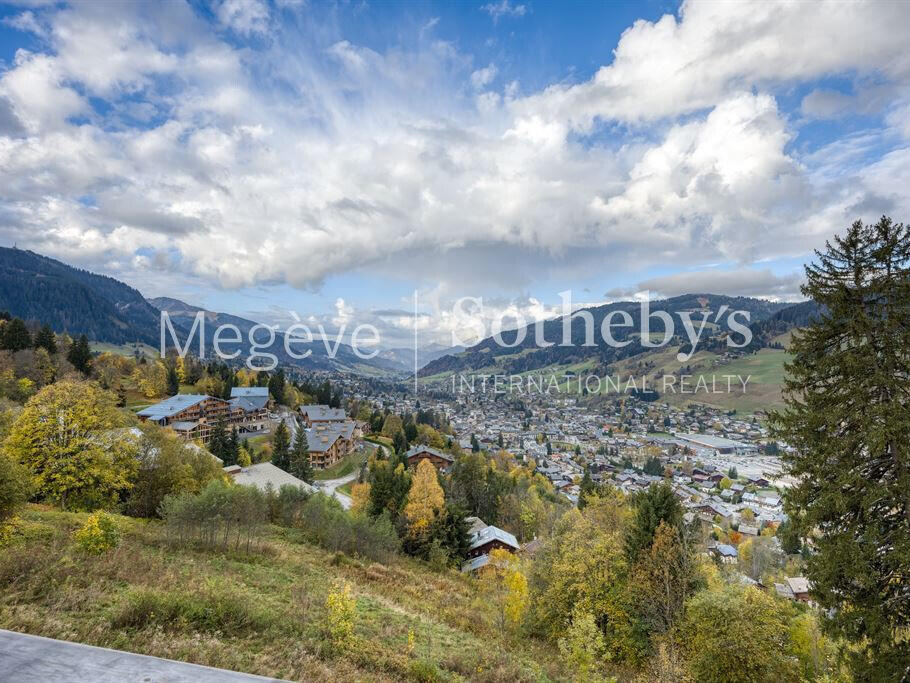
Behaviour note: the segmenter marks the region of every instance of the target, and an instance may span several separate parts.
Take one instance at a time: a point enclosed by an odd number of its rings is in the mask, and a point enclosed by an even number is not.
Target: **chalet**
[[[436,469],[445,472],[454,462],[454,458],[450,455],[425,445],[415,445],[404,454],[409,467],[415,467],[423,460],[428,460],[433,464]]]
[[[317,404],[306,405],[300,406],[299,410],[304,422],[308,427],[312,427],[317,424],[332,423],[342,423],[348,420],[347,416],[342,408],[332,408],[327,405]]]
[[[487,554],[493,550],[498,548],[513,552],[519,551],[520,547],[514,535],[499,528],[491,525],[475,533],[471,539],[471,544],[467,553],[469,558],[475,558],[481,555]]]
[[[724,564],[736,564],[738,561],[738,552],[734,546],[726,544],[717,544],[712,550],[712,552],[719,561]]]
[[[233,387],[231,391],[231,398],[229,402],[232,410],[232,424],[236,425],[240,433],[256,432],[266,430],[270,425],[268,414],[270,403],[269,391],[267,387]]]
[[[811,587],[809,581],[804,577],[789,577],[784,580],[794,600],[807,603],[811,602],[810,595],[809,596]]]
[[[228,401],[206,395],[188,394],[179,394],[141,410],[137,414],[141,421],[147,421],[171,428],[188,441],[197,439],[204,444],[209,441],[213,427],[221,418],[228,424],[232,419],[232,407]]]

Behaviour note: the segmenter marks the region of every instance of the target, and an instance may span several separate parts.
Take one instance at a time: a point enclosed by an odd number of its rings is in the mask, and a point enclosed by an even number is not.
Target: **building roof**
[[[156,404],[147,407],[137,413],[139,416],[148,418],[153,420],[157,420],[170,417],[195,405],[213,397],[205,395],[193,394],[177,394],[166,399]]]
[[[188,432],[193,430],[197,427],[199,423],[195,421],[176,421],[169,424],[169,426],[174,430],[182,432]]]
[[[300,405],[300,410],[301,414],[305,415],[312,421],[337,421],[342,422],[348,419],[343,409],[337,408],[332,408],[327,405],[319,404]]]
[[[490,525],[484,528],[473,535],[472,542],[469,550],[475,549],[493,541],[499,541],[517,550],[520,548],[520,547],[514,535],[495,526]]]
[[[462,565],[462,572],[473,572],[485,566],[490,562],[490,558],[488,554],[484,554],[468,560]]]
[[[268,387],[260,387],[232,387],[231,392],[231,398],[238,398],[265,397],[267,400],[269,396],[269,391]]]
[[[288,473],[269,462],[264,462],[240,469],[240,471],[230,472],[236,484],[255,486],[264,490],[269,484],[277,491],[282,485],[292,485],[302,488],[310,493],[315,493],[316,489],[312,486]]]
[[[799,594],[808,593],[810,589],[809,581],[804,577],[789,577],[785,579],[788,586],[793,594]]]
[[[720,555],[727,557],[738,557],[738,553],[735,547],[731,545],[725,544],[718,544],[715,549]]]
[[[243,409],[246,412],[256,412],[266,408],[268,401],[268,396],[244,396],[234,397],[229,400],[232,407]]]
[[[451,455],[425,445],[415,445],[408,450],[405,454],[405,457],[409,459],[421,453],[425,452],[450,462],[454,462],[454,457]]]

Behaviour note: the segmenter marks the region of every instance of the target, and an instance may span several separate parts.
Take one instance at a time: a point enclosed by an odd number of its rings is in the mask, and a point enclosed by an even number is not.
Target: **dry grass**
[[[526,638],[501,639],[469,579],[456,572],[437,574],[419,562],[401,558],[388,565],[365,562],[297,542],[295,532],[273,527],[262,551],[249,555],[166,547],[159,523],[116,517],[122,536],[121,546],[101,556],[84,555],[72,543],[72,533],[86,517],[30,505],[23,515],[22,535],[0,554],[0,627],[4,628],[275,677],[309,681],[358,680],[370,681],[415,680],[543,681],[560,679],[553,648]],[[356,643],[346,652],[337,651],[323,629],[325,596],[336,577],[350,581],[357,598]],[[409,630],[415,637],[413,650],[408,645]]]

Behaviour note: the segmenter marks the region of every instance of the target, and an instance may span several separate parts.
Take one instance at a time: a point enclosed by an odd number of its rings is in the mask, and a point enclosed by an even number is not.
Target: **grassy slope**
[[[0,553],[0,627],[8,629],[288,679],[315,681],[348,680],[554,680],[559,673],[553,649],[528,639],[503,642],[493,627],[489,606],[478,600],[473,580],[456,572],[436,573],[421,563],[401,557],[389,565],[355,561],[298,541],[295,530],[272,528],[263,546],[251,556],[164,546],[160,523],[117,517],[124,538],[117,549],[99,557],[86,556],[73,545],[71,534],[87,516],[29,506],[22,516],[23,537]],[[350,653],[340,654],[324,636],[325,596],[336,577],[349,581],[357,598],[356,644]],[[166,617],[167,606],[176,602],[186,608],[180,619]],[[409,627],[417,638],[410,654],[407,645]]]
[[[330,467],[315,472],[315,478],[318,480],[326,480],[340,478],[359,470],[362,464],[365,463],[373,449],[366,449],[352,453]]]

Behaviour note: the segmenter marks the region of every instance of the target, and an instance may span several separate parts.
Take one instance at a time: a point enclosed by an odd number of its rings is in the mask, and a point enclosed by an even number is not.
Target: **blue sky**
[[[482,296],[488,322],[506,314],[531,319],[558,313],[559,292],[571,289],[575,303],[700,291],[797,299],[802,265],[825,240],[857,218],[870,220],[885,212],[905,220],[910,179],[910,61],[904,44],[910,9],[907,3],[683,3],[427,2],[337,3],[249,0],[201,0],[189,3],[29,3],[0,6],[0,240],[123,279],[150,296],[169,295],[211,308],[289,325],[292,314],[330,326],[376,323],[391,347],[410,336],[408,311],[417,290],[422,338],[443,343],[460,323],[450,311],[459,296]]]

